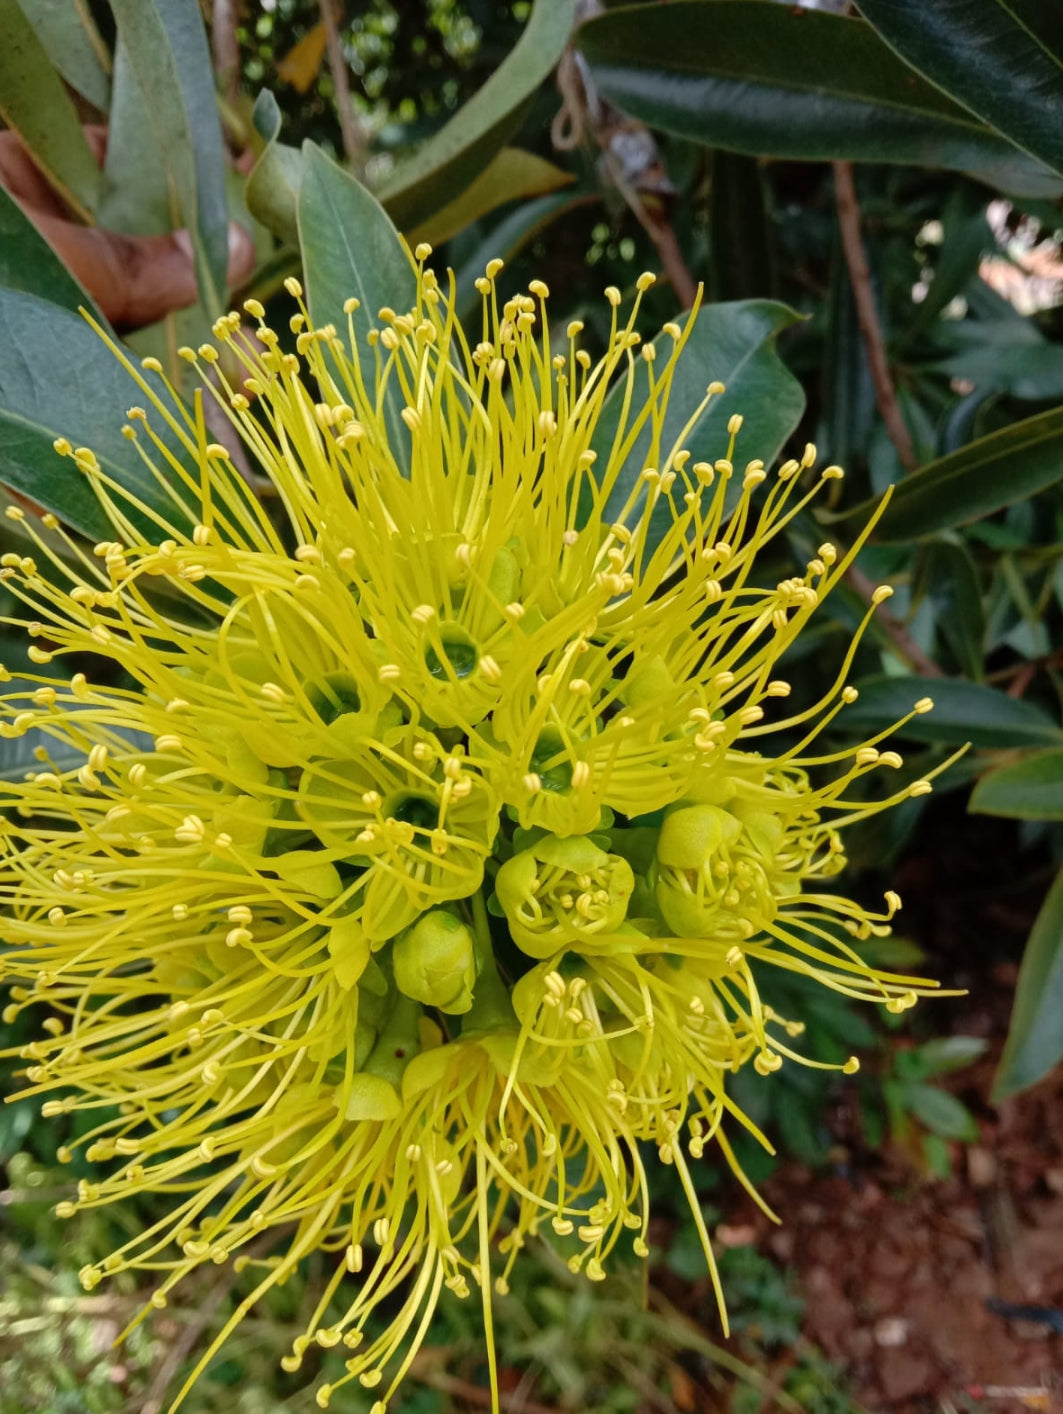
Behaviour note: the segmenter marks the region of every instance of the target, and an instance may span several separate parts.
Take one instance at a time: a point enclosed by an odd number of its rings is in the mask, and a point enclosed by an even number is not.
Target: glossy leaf
[[[555,66],[570,36],[576,0],[536,0],[519,42],[481,88],[468,100],[449,122],[400,167],[377,194],[400,229],[414,229],[476,178],[515,132],[528,102]]]
[[[969,742],[975,747],[1006,748],[1063,744],[1063,733],[1053,719],[1035,705],[985,685],[952,678],[896,677],[880,677],[858,682],[859,699],[845,708],[838,719],[838,727],[862,736],[891,725],[911,711],[915,702],[927,695],[934,701],[934,710],[915,717],[898,731],[898,736],[920,742],[959,746]]]
[[[1059,172],[1063,172],[1063,18],[1057,5],[1035,0],[905,0],[860,0],[859,8],[887,43],[911,66],[1022,149]]]
[[[281,111],[273,94],[265,89],[258,94],[253,111],[255,127],[266,143],[247,181],[245,195],[248,209],[255,218],[286,242],[293,245],[298,242],[298,223],[297,206],[303,166],[303,156],[300,151],[278,141],[282,123]]]
[[[669,449],[703,399],[708,384],[715,380],[725,383],[726,392],[713,398],[683,441],[693,460],[713,461],[727,454],[729,437],[726,426],[732,414],[741,413],[745,421],[736,443],[736,459],[740,465],[759,457],[769,466],[799,421],[805,406],[804,390],[780,360],[775,345],[777,335],[800,318],[785,305],[761,300],[703,306],[676,368],[660,443]],[[616,384],[605,401],[592,444],[601,459],[608,457],[624,399],[623,383]],[[651,435],[648,427],[632,449],[609,503],[618,513],[643,469]],[[671,518],[666,506],[654,518],[650,537],[659,536]],[[645,368],[636,366],[637,401],[647,389]],[[672,342],[670,336],[661,335],[659,369]]]
[[[666,7],[653,3],[618,8],[580,27],[577,42],[602,96],[644,122],[698,142],[754,155],[810,160],[842,159],[972,170],[1011,191],[1048,195],[1063,189],[1057,176],[1026,156],[913,71],[861,20],[766,0],[677,0]]]
[[[361,302],[351,317],[360,348],[365,351],[368,332],[379,325],[378,312],[385,305],[404,312],[412,307],[416,296],[415,270],[409,252],[386,213],[368,190],[344,172],[314,144],[308,141],[303,147],[304,169],[298,197],[298,221],[311,317],[317,327],[331,321],[339,331],[346,331],[348,320],[343,303],[353,296]],[[402,464],[409,444],[409,433],[400,416],[404,403],[396,379],[389,382],[385,411],[392,453]]]
[[[101,172],[83,132],[78,113],[37,34],[16,0],[0,0],[0,116],[6,125],[17,132],[48,181],[78,215],[87,221],[95,208],[101,185]]]
[[[1027,754],[1017,760],[989,772],[980,779],[974,790],[969,808],[976,813],[1036,820],[1063,820],[1063,748]]]
[[[1050,1072],[1063,1057],[1063,874],[1061,870],[1051,887],[1036,920],[1025,949],[1017,986],[1009,1033],[993,1086],[993,1098],[998,1101],[1032,1085]]]
[[[76,312],[80,306],[93,307],[90,297],[14,200],[0,186],[0,286],[34,295]]]
[[[478,177],[457,197],[435,212],[430,218],[407,235],[411,246],[421,241],[440,244],[506,202],[543,195],[573,183],[573,175],[538,155],[521,149],[507,147],[501,150]]]
[[[874,531],[875,540],[904,543],[970,522],[1037,494],[1063,478],[1063,406],[1007,426],[919,469],[896,486],[890,503]],[[841,525],[845,530],[865,524],[878,502],[873,498],[840,515],[820,517],[827,523]]]
[[[181,223],[188,228],[192,239],[202,302],[213,318],[224,309],[228,255],[228,221],[225,188],[225,158],[210,59],[202,18],[196,0],[112,0],[112,7],[151,130],[161,152],[177,204]]]
[[[106,474],[136,493],[143,503],[174,519],[174,508],[121,430],[129,404],[142,400],[142,394],[118,360],[82,318],[26,293],[0,289],[0,479],[90,539],[108,538],[114,530],[87,482],[71,460],[58,457],[52,443],[61,435],[77,445],[91,446]],[[184,454],[158,418],[155,429],[180,460]]]
[[[38,36],[52,63],[69,85],[102,112],[107,112],[109,107],[111,59],[93,20],[87,0],[18,0],[22,10]]]

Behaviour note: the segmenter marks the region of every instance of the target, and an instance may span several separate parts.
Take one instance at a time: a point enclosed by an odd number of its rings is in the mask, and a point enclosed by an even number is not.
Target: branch
[[[870,273],[861,228],[861,214],[855,190],[852,163],[834,160],[833,165],[837,212],[842,245],[854,298],[859,326],[866,350],[878,408],[902,466],[909,472],[917,468],[918,460],[898,403],[887,359],[884,340],[872,289]]]
[[[212,40],[216,72],[219,88],[229,102],[234,102],[238,96],[240,83],[240,58],[239,45],[236,33],[237,17],[233,0],[214,0],[211,19]]]
[[[333,0],[319,0],[319,6],[326,29],[328,58],[346,158],[356,172],[360,169],[365,144],[362,129],[353,108],[347,62],[339,32]]]

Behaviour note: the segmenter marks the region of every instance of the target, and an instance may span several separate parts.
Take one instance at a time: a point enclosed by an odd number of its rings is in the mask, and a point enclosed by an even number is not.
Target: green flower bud
[[[745,820],[715,805],[704,804],[679,808],[665,818],[658,838],[656,897],[662,916],[677,936],[748,939],[771,923],[775,915],[777,898],[793,892],[800,878],[781,867],[776,852],[784,842],[784,832],[763,812],[754,812]]]
[[[424,913],[409,930],[396,939],[392,952],[395,983],[405,996],[452,1014],[465,1013],[472,1007],[477,971],[473,933],[464,922],[445,910],[437,909]]]
[[[585,836],[559,838],[549,834],[502,865],[496,879],[496,895],[507,917],[514,942],[531,957],[547,958],[566,948],[590,953],[601,950],[600,938],[606,938],[610,944],[624,919],[635,882],[630,864],[619,856],[606,853]]]

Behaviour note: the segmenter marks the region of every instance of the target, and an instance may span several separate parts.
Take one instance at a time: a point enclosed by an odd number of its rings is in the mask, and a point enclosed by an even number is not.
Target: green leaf
[[[459,316],[464,322],[479,309],[481,297],[475,289],[474,280],[483,275],[487,262],[494,257],[509,261],[549,225],[577,207],[599,200],[598,196],[585,190],[577,190],[543,197],[520,203],[487,232],[458,270],[456,279]]]
[[[1049,1072],[1063,1057],[1063,874],[1061,870],[1050,889],[1027,942],[1020,971],[1007,1041],[993,1085],[992,1098],[997,1102],[1034,1084]]]
[[[414,229],[474,180],[516,131],[524,111],[538,87],[550,75],[568,40],[573,24],[576,0],[537,0],[519,42],[476,94],[386,182],[377,194],[396,224],[404,230]]]
[[[973,792],[969,807],[972,812],[1007,817],[1038,820],[1063,820],[1063,748],[1032,753],[989,772],[980,779]]]
[[[738,436],[736,458],[741,465],[757,457],[770,466],[799,421],[806,405],[802,387],[780,360],[775,345],[778,334],[798,321],[800,316],[783,304],[760,300],[702,306],[695,327],[677,363],[660,443],[670,448],[704,398],[708,384],[715,380],[725,383],[726,391],[711,400],[683,441],[693,460],[713,461],[727,454],[729,435],[726,427],[732,414],[741,413],[745,423]],[[602,460],[608,457],[615,437],[624,400],[624,383],[617,383],[607,397],[591,444]],[[609,501],[619,511],[644,467],[652,436],[648,425],[631,451]],[[651,539],[657,539],[671,518],[666,506],[661,506],[651,529]],[[636,366],[636,378],[644,388],[645,370]],[[662,350],[671,348],[671,337],[662,334]]]
[[[1063,406],[1010,425],[920,468],[895,487],[890,503],[875,528],[873,539],[887,542],[907,542],[973,521],[1039,493],[1063,478]],[[820,519],[847,532],[865,524],[879,502],[876,497],[838,515],[821,514]]]
[[[974,559],[964,543],[958,539],[932,539],[919,545],[916,550],[913,578],[913,596],[917,600],[925,595],[933,605],[935,631],[951,652],[960,670],[969,678],[980,680],[984,675],[984,644],[986,629],[981,586]]]
[[[309,140],[303,146],[304,170],[298,197],[298,222],[311,318],[316,327],[331,322],[340,332],[347,329],[348,316],[344,312],[344,302],[353,295],[361,304],[351,317],[358,345],[364,351],[369,330],[378,326],[378,311],[387,305],[400,312],[412,309],[416,296],[415,268],[401,237],[373,195],[340,168]],[[404,401],[397,380],[391,378],[386,395],[385,414],[391,451],[401,465],[408,458],[409,432],[401,418]]]
[[[0,0],[0,116],[9,127],[17,132],[46,178],[80,218],[87,221],[94,212],[101,185],[101,172],[83,132],[79,116],[35,31],[16,0]]]
[[[134,235],[158,235],[168,233],[181,225],[181,212],[160,142],[150,122],[143,95],[129,57],[128,47],[119,35],[115,53],[112,100],[108,120],[108,137],[104,168],[104,188],[97,212],[99,223],[106,228]]]
[[[19,0],[23,12],[36,33],[54,66],[68,83],[103,114],[109,109],[111,59],[97,29],[86,0]]]
[[[968,380],[983,392],[997,391],[1019,399],[1033,401],[1056,401],[1063,397],[1063,346],[1049,341],[1031,320],[964,319],[943,321],[934,329],[934,343],[946,351],[946,356],[922,366],[952,378]]]
[[[14,200],[0,186],[0,286],[22,291],[74,311],[83,306],[94,308],[90,297]]]
[[[285,242],[293,245],[298,243],[297,205],[303,166],[303,155],[299,150],[278,141],[283,119],[274,95],[264,88],[259,94],[254,105],[253,116],[255,127],[266,143],[248,179],[245,190],[245,199],[249,210],[254,217]]]
[[[831,252],[829,293],[825,309],[824,347],[821,380],[822,410],[815,440],[829,460],[845,466],[850,465],[856,455],[863,456],[876,415],[874,387],[870,376],[865,343],[860,333],[850,278],[839,235],[836,231]]]
[[[882,37],[912,67],[1027,153],[1063,173],[1063,26],[1058,6],[1036,0],[923,0],[860,0],[860,9]]]
[[[178,512],[142,462],[133,444],[122,435],[126,407],[143,395],[112,352],[82,319],[26,293],[0,289],[0,480],[56,514],[69,526],[94,541],[113,537],[113,527],[86,480],[70,459],[60,459],[52,445],[58,436],[93,449],[105,473],[135,494],[141,501],[176,523]],[[154,428],[179,461],[188,459],[158,418]]]
[[[771,227],[767,214],[763,175],[759,163],[745,155],[718,150],[711,154],[710,216],[710,287],[714,301],[735,300],[768,297],[774,293],[774,252],[769,242]]]
[[[536,154],[520,149],[506,147],[499,152],[480,175],[453,200],[440,208],[407,236],[412,247],[421,241],[440,244],[506,202],[545,194],[572,183],[574,179],[572,175]]]
[[[984,1038],[970,1035],[956,1035],[933,1039],[919,1046],[913,1054],[917,1059],[923,1075],[929,1076],[954,1072],[971,1064],[985,1053],[989,1043]]]
[[[903,329],[896,331],[896,340],[908,347],[932,327],[944,308],[977,277],[983,254],[996,249],[996,242],[987,220],[984,190],[969,183],[957,183],[945,201],[941,214],[944,237],[933,267],[933,276],[925,297],[912,311],[912,316]]]
[[[1021,153],[905,65],[864,21],[767,0],[677,0],[663,8],[655,3],[626,6],[589,21],[578,32],[577,42],[602,96],[649,125],[703,143],[753,155],[810,160],[844,159],[970,170],[1012,191],[1048,195],[1061,190],[1059,178]]]
[[[979,1134],[978,1127],[972,1115],[965,1105],[950,1093],[934,1086],[917,1083],[906,1083],[903,1088],[903,1102],[908,1110],[929,1130],[942,1138],[970,1142],[977,1140]]]
[[[112,0],[112,7],[149,124],[164,161],[182,223],[188,228],[192,240],[202,301],[212,319],[224,310],[228,257],[228,221],[225,185],[225,157],[209,52],[197,0]]]
[[[898,736],[924,743],[941,743],[958,746],[969,742],[976,747],[1001,748],[1063,744],[1063,732],[1047,714],[1030,702],[1015,698],[986,685],[951,678],[897,677],[882,676],[858,682],[859,696],[855,703],[845,707],[837,721],[840,728],[863,736],[894,723],[911,711],[915,702],[928,695],[934,702],[934,710],[916,715],[898,731]]]

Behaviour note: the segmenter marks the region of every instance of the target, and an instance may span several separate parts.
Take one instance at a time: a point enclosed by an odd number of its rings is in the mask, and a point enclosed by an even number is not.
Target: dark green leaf
[[[703,306],[676,368],[660,440],[662,446],[669,449],[706,395],[707,385],[716,379],[725,384],[726,391],[711,400],[683,441],[693,460],[713,461],[727,454],[729,438],[727,423],[733,414],[740,413],[745,421],[736,443],[736,458],[741,466],[757,457],[770,466],[803,414],[805,399],[801,386],[780,360],[774,343],[779,333],[799,320],[788,306],[768,301],[746,301]],[[645,465],[652,434],[648,426],[633,447],[610,498],[610,507],[619,512]],[[610,455],[624,399],[624,386],[619,382],[606,398],[592,443],[603,463]],[[661,533],[671,518],[665,505],[655,517],[654,532]],[[672,346],[670,336],[661,336],[663,349]],[[635,376],[640,381],[647,375],[637,366]]]
[[[774,253],[769,244],[770,225],[767,215],[760,165],[753,159],[741,154],[719,150],[712,153],[710,201],[710,288],[713,301],[737,300],[768,297],[773,294]]]
[[[52,445],[56,437],[66,437],[76,446],[91,446],[105,472],[175,524],[187,525],[188,517],[177,520],[178,513],[121,431],[127,407],[143,396],[122,365],[83,320],[54,305],[16,291],[0,290],[0,479],[93,540],[113,537],[113,528],[87,481],[70,460],[58,457]],[[156,430],[179,459],[185,459],[181,449],[156,418]]]
[[[969,808],[974,812],[1015,818],[1045,820],[1063,820],[1063,748],[1029,754],[1016,761],[989,772],[979,780],[972,796]]]
[[[944,308],[967,288],[977,275],[983,254],[995,248],[995,239],[988,224],[984,191],[970,183],[959,183],[949,195],[941,214],[943,238],[926,295],[914,311],[914,317],[900,333],[901,341],[907,345],[931,327]]]
[[[1008,1037],[994,1083],[993,1098],[999,1101],[1035,1083],[1049,1072],[1063,1057],[1063,874],[1061,870],[1050,889],[1027,942],[1019,977]]]
[[[376,199],[309,141],[303,147],[304,169],[298,197],[298,223],[306,278],[309,309],[315,326],[332,322],[340,332],[346,330],[348,317],[344,312],[344,301],[355,296],[361,304],[351,317],[360,347],[365,350],[368,331],[378,325],[378,311],[385,305],[401,312],[412,308],[416,295],[415,269],[406,246]],[[400,414],[405,404],[396,378],[389,381],[385,410],[391,451],[401,465],[406,459],[410,436]]]
[[[15,201],[0,186],[0,286],[29,293],[74,311],[82,306],[93,307],[91,299]]]
[[[903,1088],[903,1102],[912,1115],[934,1134],[943,1138],[971,1142],[978,1138],[978,1127],[969,1110],[952,1094],[934,1086],[908,1082]]]
[[[164,159],[182,223],[188,228],[193,243],[202,302],[212,318],[224,310],[228,256],[228,222],[225,186],[225,157],[209,52],[200,9],[195,0],[112,0],[112,7],[152,132]]]
[[[935,630],[951,652],[959,669],[968,677],[977,680],[984,676],[984,656],[985,620],[980,582],[973,557],[960,539],[932,539],[917,547],[913,591],[917,598],[926,595],[933,605]]]
[[[274,95],[264,88],[259,94],[254,106],[254,124],[266,143],[247,181],[245,195],[248,209],[255,218],[286,242],[293,245],[298,242],[297,202],[302,175],[303,156],[300,151],[278,141],[282,116]]]
[[[889,542],[907,542],[984,517],[1008,505],[1027,499],[1063,478],[1063,407],[1009,425],[919,469],[894,489],[892,499],[875,528],[874,539]],[[865,524],[879,502],[873,499],[835,516],[822,516],[824,521],[854,530]]]
[[[912,67],[1027,153],[1063,173],[1063,33],[1058,6],[1039,0],[932,0],[860,0],[860,9],[888,44]]]
[[[621,7],[589,22],[579,30],[578,44],[604,97],[649,125],[737,152],[807,160],[845,159],[969,170],[1028,195],[1053,194],[1062,189],[1058,177],[1021,153],[904,64],[864,21],[767,0],[677,0],[663,8],[653,3]]]
[[[437,208],[451,200],[481,172],[515,132],[528,102],[556,65],[572,30],[575,0],[537,0],[519,42],[476,94],[385,183],[378,195],[397,225],[407,231],[427,220]]]
[[[851,281],[839,238],[836,232],[831,254],[830,283],[826,310],[825,345],[821,377],[822,409],[816,440],[828,459],[844,466],[851,465],[855,454],[864,454],[876,414],[874,387],[870,376],[865,343],[860,334]]]
[[[19,0],[20,5],[55,67],[66,81],[101,112],[107,112],[110,99],[110,79],[111,59],[92,18],[86,0]]]
[[[495,156],[481,174],[453,200],[440,207],[426,221],[410,232],[408,238],[411,246],[423,241],[440,245],[485,215],[511,201],[543,195],[573,182],[573,175],[534,153],[506,146]]]
[[[0,116],[9,127],[16,131],[53,187],[84,220],[94,211],[101,187],[101,172],[86,139],[74,105],[50,61],[38,36],[16,0],[0,0]]]
[[[976,747],[1005,748],[1061,744],[1063,733],[1050,717],[1033,704],[987,686],[959,679],[906,676],[872,678],[859,683],[859,700],[845,708],[838,720],[839,728],[863,735],[895,723],[912,710],[914,702],[928,695],[934,702],[934,710],[914,716],[897,734],[902,737],[925,743],[938,742],[958,746],[969,742]]]

